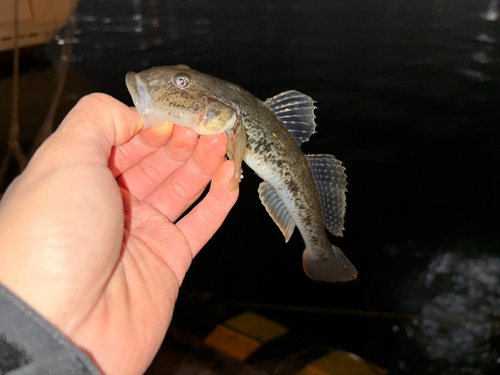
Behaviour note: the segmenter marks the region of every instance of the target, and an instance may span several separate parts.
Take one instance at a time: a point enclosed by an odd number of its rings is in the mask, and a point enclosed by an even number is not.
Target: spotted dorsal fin
[[[316,133],[315,129],[316,125],[314,119],[315,119],[314,110],[315,108],[313,98],[294,90],[290,90],[279,94],[269,99],[264,102],[278,117],[290,132],[300,144],[309,140],[309,138],[312,134]]]
[[[295,228],[295,223],[294,221],[281,199],[272,185],[264,181],[259,186],[258,190],[260,199],[265,208],[276,224],[279,227],[283,234],[287,243],[292,235]]]
[[[346,186],[347,184],[345,170],[341,162],[332,155],[324,154],[306,155],[319,193],[325,225],[331,234],[338,236],[342,236],[342,232],[344,228],[344,218],[346,207]]]

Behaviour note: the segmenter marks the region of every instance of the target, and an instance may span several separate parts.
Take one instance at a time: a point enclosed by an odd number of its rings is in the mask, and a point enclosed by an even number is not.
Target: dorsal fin
[[[347,184],[345,170],[341,162],[332,155],[324,154],[306,155],[319,193],[325,225],[332,235],[341,236],[344,228],[344,216],[346,208],[346,186]]]
[[[294,90],[290,90],[279,94],[265,101],[264,104],[270,108],[274,112],[300,144],[309,140],[309,138],[312,134],[316,133],[315,129],[316,125],[314,119],[315,119],[314,110],[315,108],[313,98]]]
[[[283,234],[287,243],[292,235],[295,228],[295,223],[281,199],[272,185],[264,181],[259,186],[258,190],[260,199],[265,208],[276,224],[279,227]]]

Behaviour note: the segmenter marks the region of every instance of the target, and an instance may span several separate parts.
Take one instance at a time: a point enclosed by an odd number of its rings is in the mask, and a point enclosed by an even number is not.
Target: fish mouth
[[[144,128],[148,128],[160,125],[165,122],[158,119],[152,112],[152,101],[151,97],[146,88],[146,86],[141,79],[139,74],[132,72],[128,72],[126,76],[126,84],[135,106],[138,112],[143,120],[144,124]]]
[[[147,110],[151,102],[151,99],[146,90],[143,83],[138,74],[132,72],[128,72],[126,76],[126,85],[130,93],[135,106],[141,115],[149,110]]]

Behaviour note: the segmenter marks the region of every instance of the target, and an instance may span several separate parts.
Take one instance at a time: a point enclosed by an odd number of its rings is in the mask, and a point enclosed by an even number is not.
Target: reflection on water
[[[297,2],[261,1],[227,4],[208,0],[188,2],[168,1],[110,1],[82,0],[79,7],[80,17],[79,27],[83,32],[82,47],[75,50],[75,61],[85,61],[85,69],[99,69],[95,64],[102,59],[114,61],[113,68],[126,69],[117,60],[124,59],[136,69],[161,64],[178,63],[180,56],[187,64],[202,60],[205,64],[215,59],[224,65],[235,60],[240,63],[251,54],[267,54],[268,59],[276,61],[276,55],[303,63],[317,56],[321,62],[326,56],[329,61],[358,65],[360,70],[369,70],[370,80],[376,79],[377,70],[422,67],[436,68],[444,72],[461,74],[474,81],[482,82],[499,79],[498,16],[498,0],[472,2],[464,1],[408,2],[391,0],[359,2],[326,2],[314,1],[306,6]],[[284,55],[286,47],[297,46],[310,56]],[[262,50],[262,44],[271,47]]]
[[[500,357],[500,260],[498,256],[482,254],[480,250],[469,244],[450,250],[441,252],[430,260],[425,269],[419,276],[407,280],[408,284],[400,287],[399,293],[408,298],[399,300],[401,304],[420,312],[420,318],[403,324],[393,326],[393,330],[398,337],[396,355],[399,370],[406,374],[474,374],[478,375],[498,373]],[[391,253],[408,250],[408,245],[391,246]],[[407,270],[404,260],[400,258],[400,263]]]
[[[477,35],[476,40],[480,43],[475,51],[471,55],[473,64],[476,63],[480,66],[473,68],[474,67],[468,68],[457,70],[471,79],[481,82],[489,81],[493,79],[493,76],[489,73],[489,69],[488,65],[499,62],[496,55],[498,55],[498,48],[495,48],[496,40],[494,36],[489,35],[487,30],[490,28],[490,22],[498,20],[498,0],[491,0],[487,6],[487,11],[479,14],[481,18],[485,20],[484,31]]]
[[[435,257],[424,276],[425,287],[436,292],[430,301],[426,301],[421,313],[426,317],[416,330],[415,334],[417,340],[430,359],[446,360],[451,366],[444,372],[451,375],[465,368],[475,369],[489,367],[494,363],[500,363],[499,348],[497,344],[500,337],[500,321],[496,320],[500,317],[500,261],[497,257],[485,256],[478,259],[473,259],[450,252]]]
[[[499,7],[498,0],[491,0],[488,4],[487,12],[481,13],[481,17],[488,21],[497,21],[499,18]]]
[[[482,254],[475,246],[465,245],[459,248],[440,253],[432,258],[425,271],[418,277],[410,281],[411,286],[404,287],[401,292],[408,296],[414,306],[418,305],[422,318],[393,328],[399,333],[401,346],[399,368],[410,373],[443,374],[493,374],[497,372],[500,361],[500,259],[496,256]]]

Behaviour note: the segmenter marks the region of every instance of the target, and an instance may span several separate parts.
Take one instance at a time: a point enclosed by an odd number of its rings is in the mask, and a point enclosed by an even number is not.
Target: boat
[[[2,0],[0,3],[0,52],[14,49],[15,45],[15,2],[18,2],[19,25],[18,38],[18,44],[19,48],[23,48],[45,44],[51,40],[54,36],[63,26],[77,4],[77,0]]]

